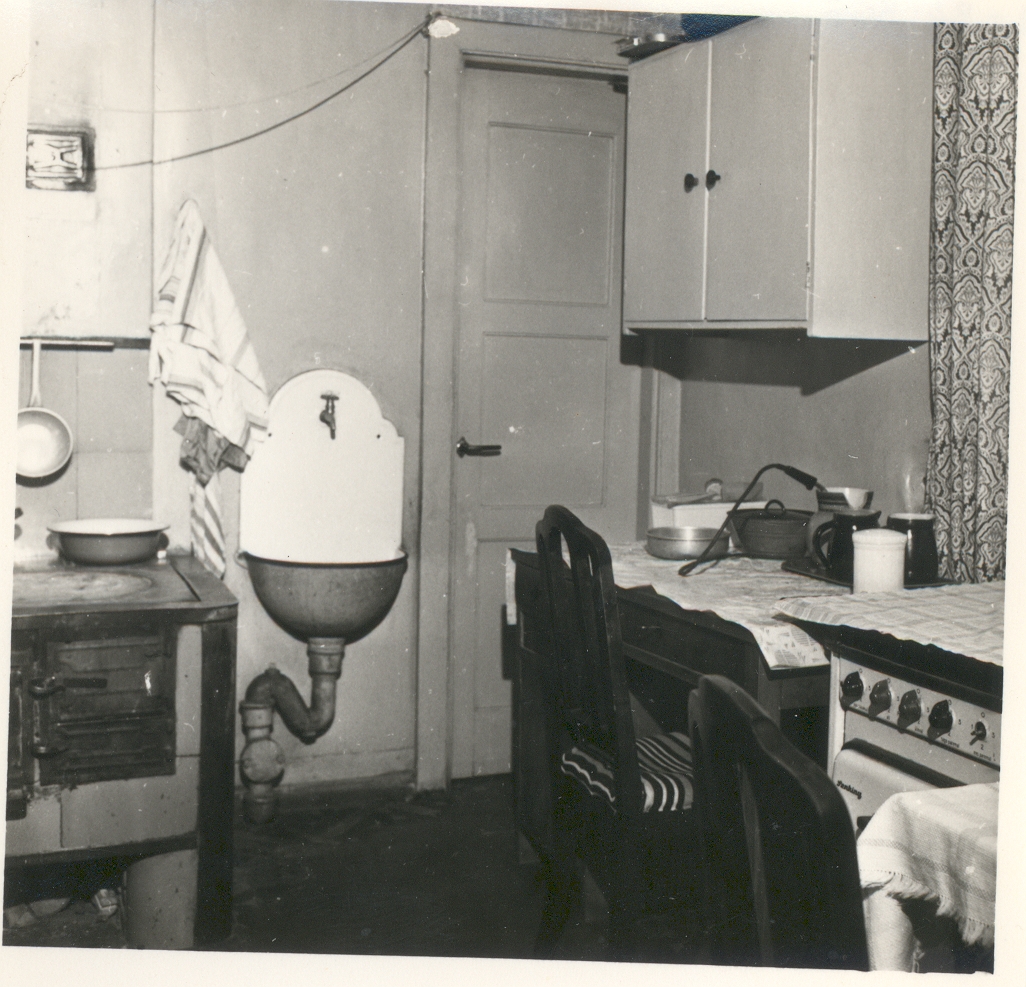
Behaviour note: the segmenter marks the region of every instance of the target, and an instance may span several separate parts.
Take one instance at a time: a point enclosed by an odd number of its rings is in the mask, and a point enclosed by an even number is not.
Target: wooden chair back
[[[738,686],[722,676],[704,676],[688,702],[695,773],[695,800],[701,822],[711,960],[730,964],[868,970],[868,956],[854,834],[844,801],[824,771],[787,741],[760,706]]]
[[[548,507],[536,527],[537,549],[541,565],[543,587],[551,620],[557,689],[553,698],[557,724],[563,734],[562,743],[593,751],[613,767],[618,811],[639,814],[644,800],[635,746],[635,736],[626,679],[616,595],[610,555],[605,541],[566,508],[557,505]],[[564,544],[569,564],[564,557]]]

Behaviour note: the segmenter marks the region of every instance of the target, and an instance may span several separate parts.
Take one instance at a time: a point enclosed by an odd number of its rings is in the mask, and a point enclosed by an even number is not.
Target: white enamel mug
[[[854,554],[853,577],[853,593],[889,592],[904,589],[905,552],[906,538],[902,533],[885,528],[874,528],[852,532]]]

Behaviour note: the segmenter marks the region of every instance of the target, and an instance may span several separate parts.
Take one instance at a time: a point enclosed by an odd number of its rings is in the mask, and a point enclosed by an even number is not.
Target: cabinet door
[[[685,176],[689,174],[700,180],[706,169],[707,105],[709,42],[684,45],[632,65],[629,74],[624,277],[624,313],[626,322],[701,320],[702,316],[705,189],[701,183],[685,192]]]
[[[810,147],[813,22],[790,19],[759,19],[712,38],[711,69],[709,168],[720,176],[708,195],[708,233],[705,318],[711,321],[804,321],[807,317],[810,214]]]
[[[817,62],[816,190],[812,316],[811,336],[922,340],[928,338],[929,262],[933,118],[933,24],[825,20],[820,23]]]

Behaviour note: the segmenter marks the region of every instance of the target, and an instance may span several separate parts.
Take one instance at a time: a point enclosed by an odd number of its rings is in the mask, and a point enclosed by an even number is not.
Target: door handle
[[[722,177],[713,170],[711,168],[706,175],[706,186],[710,191]]]
[[[461,437],[456,444],[456,452],[459,457],[470,456],[497,456],[501,454],[502,446],[498,444],[484,445],[475,445],[468,443],[465,437]]]
[[[699,185],[699,180],[693,173],[687,173],[684,178],[683,187],[686,194]]]

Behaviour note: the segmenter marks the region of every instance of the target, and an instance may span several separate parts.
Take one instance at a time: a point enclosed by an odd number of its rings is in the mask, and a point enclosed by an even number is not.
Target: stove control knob
[[[971,730],[971,743],[986,741],[988,734],[988,729],[986,724],[982,721],[977,721],[973,726]]]
[[[945,733],[951,730],[953,723],[953,716],[951,708],[950,700],[941,700],[933,706],[929,715],[929,726],[939,733]]]
[[[892,698],[889,680],[884,679],[877,682],[870,691],[870,705],[876,710],[886,710],[891,706]]]
[[[918,721],[922,714],[922,710],[919,695],[915,690],[909,690],[903,694],[900,701],[898,710],[899,722],[904,726],[910,725]]]
[[[842,704],[849,705],[859,700],[862,696],[864,692],[864,684],[861,676],[858,671],[854,671],[845,676],[841,684],[841,700]]]

